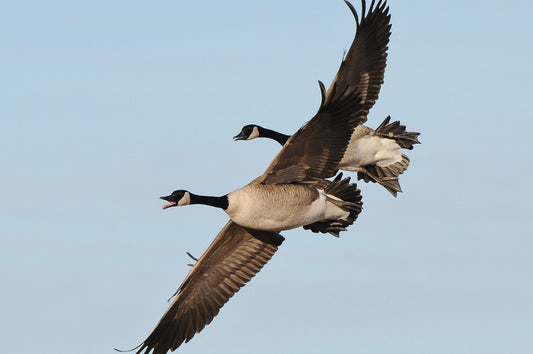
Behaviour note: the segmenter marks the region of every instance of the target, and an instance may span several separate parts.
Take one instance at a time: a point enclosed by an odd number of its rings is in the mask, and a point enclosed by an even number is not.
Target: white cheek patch
[[[258,137],[259,137],[260,134],[258,129],[257,126],[254,126],[252,131],[248,138],[246,139],[249,140],[254,139]]]
[[[190,203],[190,193],[188,192],[186,192],[183,197],[179,200],[177,204],[178,206],[189,205]]]

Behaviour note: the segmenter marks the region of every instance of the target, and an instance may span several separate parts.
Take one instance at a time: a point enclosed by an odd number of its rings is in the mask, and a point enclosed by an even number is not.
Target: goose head
[[[168,196],[163,196],[159,198],[163,200],[170,202],[161,208],[165,209],[176,206],[190,205],[190,192],[189,192],[185,190],[177,190],[172,193],[172,194]]]
[[[235,141],[240,140],[251,140],[260,136],[261,135],[260,133],[261,127],[257,125],[251,124],[249,125],[245,125],[242,129],[240,133],[234,137],[233,138]]]

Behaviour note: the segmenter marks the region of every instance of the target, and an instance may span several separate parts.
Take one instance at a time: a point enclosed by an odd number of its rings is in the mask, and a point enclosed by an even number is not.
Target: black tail
[[[395,140],[400,147],[405,149],[412,150],[414,144],[420,144],[418,137],[421,134],[417,132],[406,132],[406,128],[403,124],[402,126],[399,121],[389,123],[391,118],[389,115],[380,125],[375,131],[378,136]]]
[[[330,199],[330,201],[346,211],[350,213],[346,219],[320,221],[304,226],[304,229],[314,232],[329,233],[338,238],[341,231],[346,231],[346,227],[347,227],[354,223],[362,209],[362,199],[360,191],[357,187],[356,183],[350,183],[350,176],[342,180],[342,173],[339,173],[336,178],[325,187],[324,192],[339,199],[340,200]]]

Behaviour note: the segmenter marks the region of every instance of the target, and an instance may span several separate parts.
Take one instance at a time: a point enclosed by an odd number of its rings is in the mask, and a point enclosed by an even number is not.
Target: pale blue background
[[[230,0],[222,2],[165,1],[155,2],[125,1],[15,1],[0,4],[0,120],[1,164],[0,333],[3,353],[114,353],[112,347],[127,349],[138,344],[149,334],[168,305],[166,301],[188,272],[186,250],[199,257],[226,221],[223,211],[199,206],[162,211],[159,197],[181,187],[202,194],[224,194],[245,184],[262,173],[280,147],[270,141],[232,142],[243,124],[256,123],[292,133],[315,113],[320,100],[317,79],[329,84],[353,38],[354,22],[342,0],[253,1]],[[400,178],[404,192],[396,200],[378,185],[360,184],[365,208],[356,223],[339,238],[297,230],[283,232],[286,241],[266,268],[225,306],[210,326],[178,351],[188,353],[533,353],[533,247],[531,217],[533,52],[532,1],[405,1],[391,0],[393,31],[384,86],[367,124],[375,128],[388,113],[422,135],[411,157],[410,169]]]

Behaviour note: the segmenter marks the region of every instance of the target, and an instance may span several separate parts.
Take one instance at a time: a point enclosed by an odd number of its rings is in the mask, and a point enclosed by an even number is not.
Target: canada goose
[[[163,208],[193,204],[205,204],[223,209],[231,219],[191,269],[175,294],[174,300],[152,332],[137,348],[137,353],[163,354],[172,351],[201,331],[218,313],[221,307],[268,262],[284,239],[278,231],[302,226],[315,232],[330,233],[336,236],[354,222],[362,208],[360,192],[355,184],[351,184],[349,178],[342,179],[342,174],[337,174],[338,167],[355,128],[363,123],[368,112],[363,99],[369,93],[360,91],[355,87],[335,79],[327,93],[323,84],[319,81],[321,101],[317,114],[291,137],[287,141],[263,174],[242,188],[220,197],[200,196],[184,190],[178,190],[162,198],[168,202]],[[337,175],[332,181],[325,180]],[[366,2],[363,0],[363,14]]]
[[[171,195],[160,198],[169,202],[162,209],[193,204],[203,204],[223,209],[233,221],[241,226],[258,230],[278,232],[303,226],[317,232],[329,233],[338,237],[340,231],[344,231],[346,226],[351,225],[361,210],[360,194],[355,184],[349,184],[349,178],[342,180],[342,172],[333,181],[321,180],[306,180],[303,184],[291,178],[289,182],[284,182],[276,176],[276,183],[264,183],[260,177],[240,189],[219,197],[197,195],[184,190],[176,190]],[[326,225],[321,228],[317,225]]]
[[[355,184],[349,183],[349,178],[342,179],[342,173],[338,174],[333,181],[324,180],[335,175],[338,164],[343,155],[352,131],[365,114],[359,93],[355,90],[350,94],[339,90],[340,95],[326,99],[324,85],[319,81],[322,95],[322,102],[316,115],[290,138],[263,174],[242,188],[220,197],[202,196],[183,190],[176,190],[171,195],[160,198],[170,203],[164,205],[162,209],[193,204],[205,204],[223,209],[231,219],[196,263],[176,293],[175,299],[147,339],[139,346],[137,352],[160,354],[172,351],[189,340],[213,319],[225,302],[258,272],[271,257],[284,238],[277,232],[302,226],[315,232],[328,232],[336,236],[354,222],[362,208],[360,192]]]
[[[347,2],[356,20],[356,34],[353,42],[346,56],[343,60],[334,81],[328,90],[326,96],[333,94],[335,89],[348,87],[353,88],[357,87],[361,94],[364,106],[367,111],[373,106],[378,97],[383,80],[391,25],[386,2],[379,1],[375,7],[372,0],[369,11],[365,14],[366,1],[362,1],[362,17],[360,21],[354,7]],[[400,151],[401,148],[412,149],[414,144],[418,144],[418,133],[412,132],[406,132],[405,127],[397,121],[390,124],[390,117],[386,118],[380,126],[375,130],[361,124],[366,121],[366,117],[354,131],[345,154],[338,167],[345,171],[358,171],[358,179],[362,179],[366,182],[377,182],[384,186],[393,196],[402,191],[397,177],[407,169],[410,159]],[[290,136],[254,124],[250,124],[243,127],[240,133],[233,138],[237,140],[250,140],[261,137],[273,139],[283,146]]]
[[[361,124],[354,130],[349,144],[343,157],[338,166],[341,170],[358,172],[358,179],[367,182],[377,182],[387,189],[395,198],[398,192],[402,192],[398,178],[407,168],[409,164],[409,158],[401,152],[400,148],[412,150],[414,144],[419,144],[418,137],[421,133],[413,132],[406,132],[405,127],[398,121],[390,123],[390,115],[375,130]],[[245,125],[234,140],[250,140],[261,137],[268,138],[275,140],[283,146],[290,136],[256,125]]]

